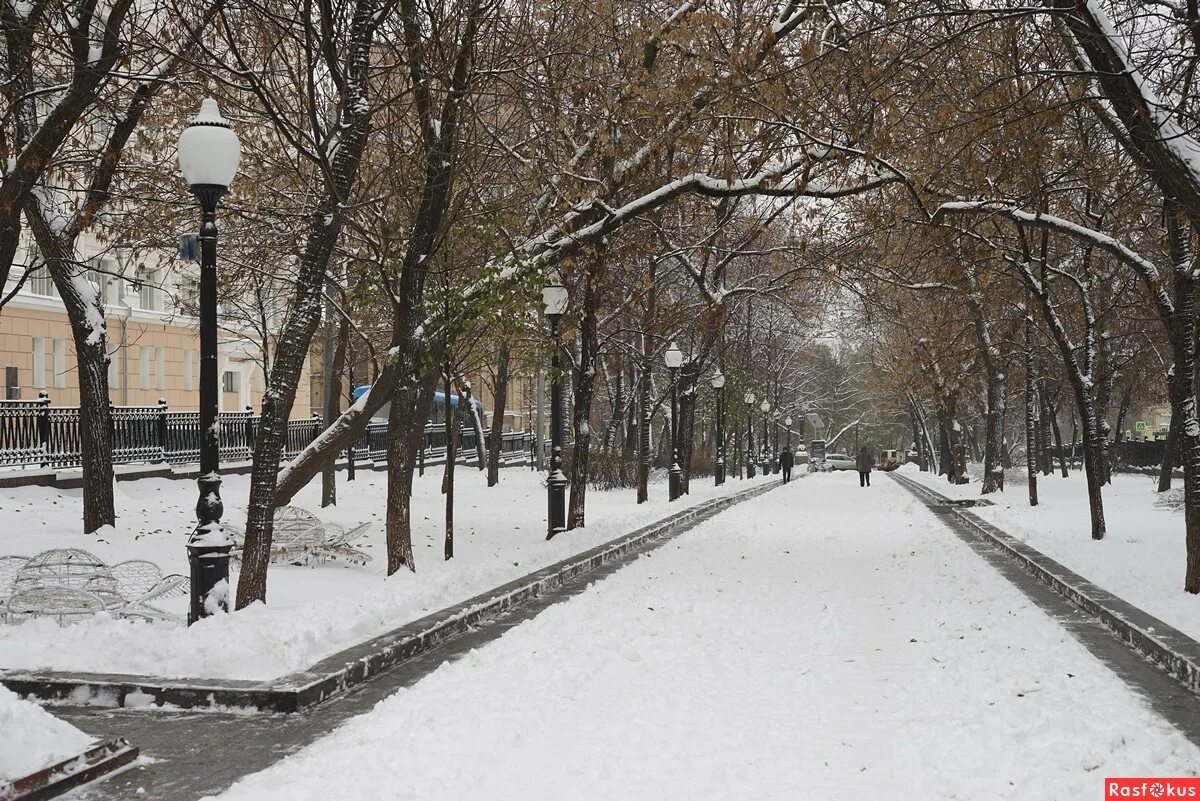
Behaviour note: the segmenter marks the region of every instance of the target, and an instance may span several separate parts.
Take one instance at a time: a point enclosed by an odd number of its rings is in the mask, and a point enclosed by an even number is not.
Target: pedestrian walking
[[[855,460],[857,469],[860,477],[860,487],[870,487],[870,471],[875,465],[875,460],[866,447],[863,447],[857,455]]]
[[[779,456],[779,462],[783,476],[783,481],[785,484],[789,482],[794,462],[794,456],[789,447],[784,446]]]

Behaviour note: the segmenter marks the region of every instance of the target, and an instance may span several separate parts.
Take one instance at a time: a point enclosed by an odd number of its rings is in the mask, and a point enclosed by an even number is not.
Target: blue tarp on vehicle
[[[443,392],[439,391],[434,391],[434,402],[435,408],[442,409],[445,404],[445,396]],[[368,384],[354,388],[352,395],[352,399],[356,401],[371,388]],[[483,419],[484,409],[482,402],[476,398],[471,400],[482,420]],[[453,394],[450,399],[450,405],[452,409],[458,408],[459,399],[458,394]]]

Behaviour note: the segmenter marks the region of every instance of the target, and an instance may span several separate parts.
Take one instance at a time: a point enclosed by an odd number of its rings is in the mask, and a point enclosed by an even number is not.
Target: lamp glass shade
[[[683,354],[679,349],[675,342],[671,342],[670,346],[664,354],[664,360],[667,367],[671,369],[678,369],[682,364],[684,360]]]
[[[546,285],[541,289],[545,315],[550,316],[561,315],[565,313],[569,302],[569,294],[566,286],[556,283]]]
[[[229,187],[238,171],[241,152],[240,141],[227,120],[222,117],[216,101],[207,97],[202,103],[198,114],[181,133],[177,146],[179,167],[188,186],[209,185]]]
[[[770,401],[765,398],[759,408],[765,413],[769,412],[771,407]]]
[[[710,380],[711,386],[715,389],[719,389],[725,386],[725,376],[718,370],[713,375]]]
[[[774,419],[778,420],[781,416],[781,412],[777,409],[776,409],[773,414]]]
[[[752,392],[747,392],[744,398],[746,405],[753,405],[756,400],[756,395]]]
[[[789,427],[792,426],[793,422],[793,418],[789,415],[785,420],[785,425]]]

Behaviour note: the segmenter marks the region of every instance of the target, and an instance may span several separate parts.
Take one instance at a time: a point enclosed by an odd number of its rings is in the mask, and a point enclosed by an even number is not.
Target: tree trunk
[[[83,266],[67,254],[42,252],[49,259],[61,259],[52,274],[67,313],[76,352],[80,410],[79,435],[83,481],[82,500],[84,533],[89,534],[104,526],[115,524],[112,453],[114,444],[112,440],[113,424],[107,373],[108,360],[106,332],[102,321],[97,330],[93,330],[93,319],[103,321],[104,316],[97,298],[89,300],[77,282],[83,279]]]
[[[242,567],[237,589],[236,609],[240,609],[256,601],[266,602],[267,574],[272,539],[276,492],[286,435],[286,427],[309,346],[320,322],[321,293],[329,261],[344,224],[345,212],[342,204],[356,180],[360,161],[370,130],[367,76],[375,29],[375,3],[371,0],[358,0],[354,3],[344,75],[347,89],[359,102],[344,104],[340,110],[339,137],[333,162],[331,180],[308,218],[308,231],[296,278],[294,303],[280,336],[260,410],[260,423],[255,439]]]
[[[1064,447],[1062,435],[1057,413],[1057,409],[1051,408],[1051,422],[1054,439],[1055,449],[1059,452],[1061,473],[1062,478],[1067,478],[1069,474],[1069,466],[1068,455]],[[1074,442],[1072,442],[1072,452],[1074,448]]]
[[[567,529],[571,530],[585,526],[585,507],[592,434],[590,424],[590,417],[596,382],[596,358],[598,354],[598,331],[593,299],[592,280],[590,274],[585,279],[584,307],[581,315],[579,332],[580,342],[578,367],[574,372],[574,401],[572,411],[574,438],[570,468],[570,486]]]
[[[347,318],[342,315],[336,329],[336,340],[329,367],[325,374],[325,397],[324,420],[326,430],[341,414],[342,378],[345,367],[349,334],[349,324]],[[322,474],[322,507],[336,505],[336,461],[342,450],[337,450],[332,453]],[[331,344],[326,340],[326,349]]]
[[[433,407],[433,396],[440,373],[435,369],[428,372],[418,388],[414,382],[406,381],[398,387],[391,403],[387,433],[388,489],[385,527],[388,562],[387,573],[391,576],[403,566],[415,573],[415,564],[412,545],[411,504],[412,483],[419,449],[423,447],[424,428]],[[413,374],[410,368],[401,370],[406,375]]]
[[[452,366],[447,363],[444,367],[444,381],[443,385],[444,403],[444,427],[446,438],[446,452],[442,491],[445,496],[444,560],[450,560],[454,554],[454,473],[461,422],[458,418],[462,416],[464,399],[460,392],[457,413],[452,409],[450,401],[452,390],[450,371]]]
[[[503,446],[504,419],[506,411],[509,378],[510,349],[507,340],[501,342],[498,354],[493,399],[494,406],[487,453],[487,486],[491,487],[498,484],[500,458]]]
[[[641,373],[638,387],[639,397],[638,454],[637,485],[637,503],[644,503],[648,501],[648,484],[652,455],[652,430],[651,385],[649,367],[649,356],[645,355],[641,362]]]
[[[1025,407],[1025,416],[1028,494],[1030,506],[1037,506],[1039,502],[1037,482],[1038,466],[1038,445],[1040,438],[1038,430],[1036,378],[1033,355],[1034,341],[1034,322],[1030,306],[1031,298],[1027,291],[1025,300],[1026,312],[1024,319],[1024,327]]]
[[[690,481],[694,448],[697,389],[700,364],[696,361],[690,360],[679,371],[679,417],[676,430],[679,447],[678,457],[681,470],[681,490],[684,495],[690,492]]]
[[[1190,594],[1200,594],[1200,421],[1198,417],[1196,382],[1197,378],[1196,358],[1197,336],[1195,301],[1196,283],[1193,270],[1187,220],[1178,204],[1170,203],[1167,209],[1168,234],[1173,264],[1174,288],[1174,317],[1170,330],[1174,362],[1170,376],[1169,388],[1172,405],[1172,424],[1179,419],[1176,447],[1183,467],[1186,559],[1184,589]]]
[[[1175,455],[1181,418],[1176,410],[1172,407],[1172,415],[1167,438],[1164,444],[1163,460],[1160,467],[1157,491],[1161,493],[1171,489],[1175,462]]]

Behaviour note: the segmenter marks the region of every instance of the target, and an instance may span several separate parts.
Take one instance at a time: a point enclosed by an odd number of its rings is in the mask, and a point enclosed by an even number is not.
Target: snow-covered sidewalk
[[[264,680],[304,668],[333,653],[576,554],[696,503],[752,486],[750,481],[732,481],[717,489],[709,478],[693,480],[691,494],[668,504],[665,482],[652,485],[650,502],[638,506],[633,490],[588,493],[588,525],[545,542],[545,475],[520,468],[504,469],[498,487],[487,488],[483,472],[460,468],[456,472],[456,556],[451,562],[442,560],[444,497],[440,492],[441,468],[415,480],[412,513],[417,570],[387,577],[383,527],[386,478],[383,472],[362,471],[353,483],[339,473],[338,506],[319,509],[319,480],[306,487],[293,503],[347,528],[372,521],[372,531],[357,544],[375,557],[367,566],[331,562],[319,567],[271,566],[267,603],[191,626],[114,619],[104,614],[63,628],[48,618],[0,627],[0,668],[134,674],[167,677],[197,677]],[[0,554],[32,555],[50,548],[84,548],[110,564],[129,559],[155,560],[167,573],[187,573],[185,541],[194,522],[195,482],[162,479],[116,483],[119,524],[90,537],[80,533],[79,493],[38,487],[8,489],[0,500]],[[248,477],[227,476],[222,487],[227,521],[244,524]],[[187,598],[177,598],[174,611],[185,615]]]
[[[1030,508],[1023,470],[1006,472],[1007,490],[986,496],[993,505],[965,509],[1058,562],[1093,583],[1200,641],[1200,599],[1182,591],[1185,562],[1185,531],[1182,511],[1167,508],[1156,491],[1157,479],[1146,475],[1117,474],[1103,492],[1107,537],[1101,541],[1091,540],[1085,474],[1075,470],[1064,480],[1058,473],[1038,478],[1039,506]],[[921,482],[940,494],[956,498],[979,498],[980,485],[974,481],[965,485],[950,485],[944,478],[906,466],[901,468],[905,477]]]
[[[1200,751],[1154,713],[1116,676],[959,540],[903,488],[887,479],[861,490],[853,473],[814,475],[726,512],[456,663],[451,663],[296,755],[233,786],[220,801],[437,799],[799,799],[1072,799],[1100,797],[1104,776],[1194,775]]]

